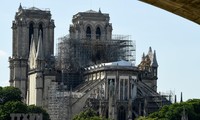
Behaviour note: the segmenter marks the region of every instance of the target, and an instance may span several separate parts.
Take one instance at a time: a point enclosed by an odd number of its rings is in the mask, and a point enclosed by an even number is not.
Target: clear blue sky
[[[52,17],[55,21],[56,28],[55,29],[55,41],[59,37],[68,34],[69,26],[71,23],[72,16],[78,12],[86,11],[92,9],[98,11],[99,7],[103,13],[110,13],[110,21],[113,26],[113,34],[131,35],[132,39],[136,41],[136,64],[139,64],[143,52],[147,53],[150,45],[157,53],[157,59],[159,64],[158,77],[158,91],[164,92],[173,91],[179,99],[181,90],[183,93],[184,100],[191,98],[200,98],[200,86],[199,70],[200,64],[200,53],[199,55],[200,47],[200,26],[190,21],[160,9],[135,0],[62,0],[7,0],[1,3],[0,12],[1,17],[0,24],[0,33],[1,38],[0,49],[0,86],[5,86],[9,85],[9,80],[8,57],[11,56],[12,44],[12,32],[11,27],[14,16],[21,1],[21,5],[28,8],[34,6],[40,8],[50,8],[52,15]]]

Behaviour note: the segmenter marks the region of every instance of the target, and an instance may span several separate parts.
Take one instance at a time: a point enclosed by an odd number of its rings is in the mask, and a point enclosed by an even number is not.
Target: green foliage
[[[27,106],[27,109],[28,113],[42,113],[43,115],[43,120],[50,120],[49,114],[43,109],[40,107],[38,107],[34,105],[29,105],[31,106]]]
[[[140,120],[180,120],[183,112],[185,110],[186,115],[187,115],[189,120],[200,120],[200,99],[194,99],[190,100],[186,101],[188,102],[176,103],[171,105],[165,106],[160,110],[157,112],[155,112],[151,114],[147,117],[141,117],[137,119]]]
[[[73,120],[108,120],[108,119],[100,117],[95,113],[96,112],[91,109],[88,109],[84,111],[74,117]]]
[[[135,120],[158,120],[154,118],[149,118],[141,116]]]
[[[18,88],[12,87],[8,86],[10,87],[2,87],[4,88],[0,87],[0,105],[1,105],[9,101],[21,101],[22,100],[21,93],[21,92]]]
[[[0,110],[0,120],[9,120],[10,118],[10,114],[13,113],[27,113],[27,106],[23,103],[19,101],[9,101],[7,102],[3,105],[1,105]]]
[[[13,87],[0,87],[0,120],[10,120],[10,114],[13,113],[42,113],[43,115],[43,120],[50,120],[49,114],[43,109],[40,107],[39,107],[32,105],[28,106],[21,101],[22,99],[21,95],[21,91],[17,88]]]

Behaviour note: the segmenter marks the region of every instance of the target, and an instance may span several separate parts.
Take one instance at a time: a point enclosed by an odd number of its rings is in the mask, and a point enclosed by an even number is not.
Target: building
[[[100,115],[112,119],[118,120],[133,119],[140,115],[147,115],[163,106],[165,104],[170,104],[166,97],[157,93],[157,77],[158,65],[156,57],[156,52],[149,48],[147,55],[143,55],[141,63],[137,66],[135,66],[135,46],[134,41],[130,40],[130,36],[124,35],[112,35],[112,24],[108,22],[110,19],[109,14],[102,13],[101,10],[97,11],[89,10],[85,12],[80,12],[74,15],[72,19],[72,24],[69,29],[69,35],[59,38],[59,42],[57,45],[57,53],[55,57],[53,48],[54,42],[54,30],[55,26],[49,10],[43,10],[33,7],[26,9],[20,5],[18,10],[16,13],[12,28],[13,32],[13,52],[12,57],[9,58],[10,66],[10,85],[20,88],[22,92],[22,96],[27,104],[34,104],[38,106],[41,106],[49,112],[52,120],[70,119],[76,114],[88,107],[92,107]]]

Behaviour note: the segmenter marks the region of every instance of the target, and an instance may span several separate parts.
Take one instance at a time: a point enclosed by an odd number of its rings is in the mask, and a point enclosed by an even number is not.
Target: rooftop
[[[92,10],[89,10],[85,11],[85,13],[99,13],[96,11]]]
[[[132,69],[130,70],[134,69],[135,71],[136,67],[133,63],[123,60],[119,61],[106,63],[103,63],[92,66],[90,66],[84,69],[86,70],[90,70],[88,71],[93,70],[97,70],[110,69],[115,68],[117,71],[117,67],[119,69],[127,70],[128,69]]]

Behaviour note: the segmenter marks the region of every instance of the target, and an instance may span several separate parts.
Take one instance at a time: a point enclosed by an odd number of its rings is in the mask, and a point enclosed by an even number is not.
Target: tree
[[[49,114],[43,109],[40,107],[38,107],[34,105],[31,105],[27,107],[28,111],[27,109],[28,113],[42,113],[43,115],[43,120],[50,120]]]
[[[91,109],[88,109],[84,111],[74,117],[73,120],[108,120],[108,119],[101,117],[99,117],[95,111]]]
[[[21,92],[18,88],[12,87],[0,87],[0,120],[10,120],[10,114],[13,113],[26,113],[24,114],[33,113],[42,113],[43,115],[43,120],[50,120],[49,114],[43,109],[40,107],[36,107],[38,106],[32,105],[28,106],[22,102]]]
[[[185,102],[172,104],[172,105],[165,106],[161,109],[158,111],[153,113],[146,117],[141,118],[143,117],[138,118],[138,120],[180,120],[183,114],[183,111],[185,111],[185,115],[187,115],[188,119],[191,120],[199,120],[200,118],[200,99],[192,99],[190,100],[189,100]]]
[[[158,120],[154,118],[149,118],[141,116],[138,118],[136,119],[139,120]]]
[[[8,86],[10,87],[2,87],[4,88],[0,87],[0,105],[1,105],[9,101],[21,101],[22,100],[21,93],[21,92],[18,88],[12,87]]]
[[[27,113],[27,105],[26,105],[20,101],[9,101],[7,102],[3,105],[0,106],[0,120],[9,120],[10,118],[10,114],[13,113]]]

